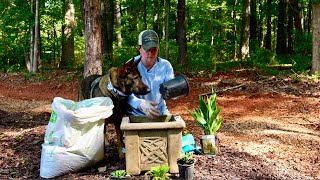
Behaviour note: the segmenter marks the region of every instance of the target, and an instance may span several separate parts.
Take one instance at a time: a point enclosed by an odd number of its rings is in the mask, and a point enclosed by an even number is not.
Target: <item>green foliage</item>
[[[46,80],[47,78],[48,77],[41,73],[36,73],[30,72],[32,73],[26,72],[28,73],[24,73],[24,79],[27,80],[33,80],[31,79],[38,80]]]
[[[318,82],[320,78],[320,72],[316,72],[312,74],[311,77],[312,78],[314,82]]]
[[[302,82],[302,81],[301,77],[296,74],[291,74],[290,76],[293,82]]]
[[[269,50],[260,48],[257,48],[255,52],[252,52],[250,58],[247,60],[252,63],[253,67],[256,67],[264,69],[270,64],[276,64],[275,53]]]
[[[192,116],[201,127],[206,135],[214,135],[219,129],[222,123],[223,119],[219,117],[219,114],[222,108],[218,108],[216,102],[216,92],[212,90],[212,94],[208,97],[207,98],[207,102],[205,102],[201,95],[199,98],[199,109],[195,109],[195,111],[189,113],[192,115]]]
[[[294,32],[294,54],[300,55],[303,56],[310,56],[312,53],[312,33],[302,34],[301,34],[298,32]]]
[[[292,62],[293,66],[293,70],[300,73],[301,72],[302,72],[308,69],[312,66],[312,60],[311,53],[309,56],[305,56],[295,55],[289,57],[289,58]]]
[[[185,164],[190,165],[194,163],[195,161],[194,156],[193,158],[193,153],[192,151],[190,152],[186,152],[188,153],[182,152],[181,151],[180,158],[176,161],[180,164]]]
[[[213,74],[220,72],[228,72],[229,70],[241,68],[256,68],[263,69],[273,74],[280,73],[276,70],[268,70],[267,66],[270,64],[293,63],[295,72],[302,72],[309,68],[311,64],[312,44],[312,34],[305,30],[303,35],[293,30],[294,44],[294,53],[283,57],[276,56],[274,50],[267,50],[260,47],[260,40],[254,39],[250,39],[250,58],[245,60],[239,60],[233,59],[235,55],[239,53],[240,48],[242,17],[242,1],[226,0],[228,1],[216,1],[192,0],[186,1],[186,25],[188,53],[188,65],[183,65],[179,64],[178,58],[178,48],[175,29],[177,0],[170,1],[169,44],[169,60],[176,71],[187,72],[192,75],[198,75],[198,72],[204,71]],[[30,42],[30,27],[34,25],[34,21],[31,14],[30,1],[20,0],[5,0],[0,2],[0,70],[12,72],[24,70],[26,65],[25,60],[29,58]],[[153,29],[154,21],[154,8],[147,8],[145,14],[143,11],[143,3],[136,0],[125,0],[121,2],[121,30],[115,29],[115,31],[121,33],[123,40],[121,49],[117,44],[116,39],[117,33],[114,33],[113,50],[113,55],[114,59],[111,61],[104,58],[104,72],[111,66],[118,66],[134,56],[138,54],[137,47],[137,36],[144,28],[143,16],[146,14],[146,22],[147,29]],[[47,69],[57,68],[61,57],[62,26],[64,22],[63,5],[63,0],[47,0],[40,3],[41,47],[42,68]],[[69,68],[78,68],[84,66],[85,54],[85,46],[84,25],[80,8],[81,4],[81,0],[74,0],[76,26],[74,30],[74,35],[75,59],[74,64],[70,64]],[[166,44],[163,32],[165,23],[165,16],[161,16],[165,11],[165,5],[158,0],[159,6],[158,19],[159,25],[160,49],[159,56],[165,57],[165,50]],[[267,14],[271,14],[273,19],[273,25],[276,31],[276,22],[278,11],[278,1],[272,1],[271,9],[267,11],[267,5],[265,0],[257,7],[261,16],[258,18],[265,19]],[[301,14],[308,14],[310,9],[303,7]],[[147,1],[147,7],[154,7],[154,1]],[[266,24],[262,23],[263,28],[265,32]],[[277,39],[274,33],[272,38]],[[276,46],[273,41],[273,49]],[[313,3],[319,2],[314,0]]]
[[[75,36],[75,44],[74,48],[75,52],[74,51],[75,55],[75,62],[74,67],[82,67],[84,66],[85,52],[85,37],[83,36]]]
[[[76,76],[77,78],[77,74],[73,73],[69,73],[66,77],[66,80],[69,81],[75,78]]]
[[[320,0],[312,0],[312,3],[315,4],[320,4]]]
[[[320,73],[316,72],[311,74],[310,73],[309,71],[305,71],[301,73],[299,73],[299,74],[293,71],[295,73],[290,74],[290,77],[293,82],[304,82],[313,84],[314,83],[318,83],[320,79]],[[285,77],[287,76],[283,76],[283,79],[287,78]]]
[[[29,25],[30,9],[27,5],[26,1],[22,0],[16,0],[10,1],[4,0],[6,1],[1,1],[0,6],[0,49],[0,61],[5,61],[5,62],[0,63],[4,69],[10,68],[14,65],[19,64],[21,68],[25,66],[24,60],[24,56],[23,47],[28,48],[28,36],[30,35],[28,32]]]
[[[33,74],[29,73],[25,73],[24,76],[25,81],[26,80],[30,80],[32,78]]]
[[[7,69],[7,72],[15,72],[23,70],[22,69],[20,65],[21,64],[15,64],[11,66]]]
[[[253,67],[253,65],[252,61],[246,60],[239,61],[230,60],[230,61],[223,62],[219,62],[215,65],[217,66],[217,71],[226,73],[227,72],[231,70],[244,68],[248,68]]]
[[[138,53],[137,45],[130,47],[126,47],[114,49],[114,60],[108,64],[108,65],[112,66],[117,67],[126,62],[130,59],[137,55],[138,55],[139,51]]]
[[[150,171],[146,172],[145,175],[151,175],[153,180],[166,180],[170,179],[169,176],[170,174],[168,173],[170,168],[167,164],[162,164],[164,165],[155,166],[157,167],[152,167]]]
[[[111,172],[111,177],[121,178],[126,177],[128,176],[127,172],[124,170],[118,170]]]
[[[187,135],[191,133],[187,130],[185,130],[183,131],[184,135]]]

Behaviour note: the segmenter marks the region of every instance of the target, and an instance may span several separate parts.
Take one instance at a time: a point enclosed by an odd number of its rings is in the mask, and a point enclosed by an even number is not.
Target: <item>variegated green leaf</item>
[[[203,130],[206,135],[211,135],[217,132],[220,127],[222,123],[222,117],[220,120],[219,116],[218,116],[222,108],[218,108],[216,104],[216,93],[213,89],[212,91],[212,95],[210,97],[206,97],[206,102],[201,95],[200,97],[199,95],[199,109],[194,109],[194,111],[193,112],[189,112],[196,121],[197,123]]]
[[[219,129],[222,123],[223,119],[221,118],[217,118],[216,123],[215,121],[215,125],[212,131],[214,133],[216,133]]]
[[[201,112],[203,113],[203,118],[204,116],[205,120],[208,115],[208,108],[201,95],[199,98],[199,103]]]

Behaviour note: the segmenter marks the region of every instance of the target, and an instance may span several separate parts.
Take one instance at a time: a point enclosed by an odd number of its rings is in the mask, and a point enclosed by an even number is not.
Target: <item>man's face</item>
[[[155,47],[151,48],[147,51],[145,51],[142,47],[141,45],[139,49],[140,52],[142,61],[146,63],[154,63],[158,55],[158,48]]]

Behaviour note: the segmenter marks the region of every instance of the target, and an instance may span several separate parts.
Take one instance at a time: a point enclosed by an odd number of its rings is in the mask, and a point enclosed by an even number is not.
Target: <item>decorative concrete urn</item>
[[[124,117],[121,124],[121,128],[124,132],[126,153],[125,152],[126,160],[126,171],[131,175],[137,175],[141,173],[141,171],[149,171],[153,167],[167,163],[170,168],[170,173],[179,173],[177,162],[178,157],[179,158],[182,147],[182,131],[185,127],[185,123],[182,118],[178,115],[163,115],[158,118],[154,119],[150,119],[145,116],[134,116]]]

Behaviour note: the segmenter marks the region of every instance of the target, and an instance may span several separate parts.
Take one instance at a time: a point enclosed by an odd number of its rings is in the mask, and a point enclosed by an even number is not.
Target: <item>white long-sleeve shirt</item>
[[[150,88],[151,92],[146,95],[135,95],[133,94],[129,96],[128,103],[132,108],[128,113],[134,115],[145,115],[141,109],[139,109],[141,103],[145,100],[156,103],[157,104],[156,108],[160,110],[160,114],[165,114],[169,113],[168,109],[167,108],[165,100],[162,97],[159,90],[160,84],[174,78],[174,72],[172,66],[168,60],[163,59],[159,57],[157,57],[156,62],[152,68],[148,71],[141,61],[140,61],[138,65],[138,69],[142,77],[142,81]],[[141,58],[141,56],[139,55],[135,57],[135,61]]]

